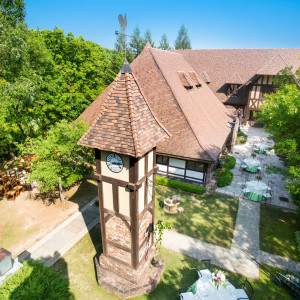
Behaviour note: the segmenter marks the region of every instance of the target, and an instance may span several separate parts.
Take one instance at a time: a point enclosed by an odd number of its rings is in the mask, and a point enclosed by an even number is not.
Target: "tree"
[[[147,29],[144,36],[144,46],[148,41],[151,45],[151,47],[155,47],[155,44],[152,40],[151,33],[149,29]]]
[[[159,49],[165,50],[169,50],[170,48],[169,42],[165,33],[164,33],[161,38],[160,45],[159,44]]]
[[[175,44],[175,49],[191,49],[191,44],[190,40],[188,36],[187,30],[184,25],[182,25],[179,30],[178,33],[178,35],[175,41],[174,46]]]
[[[300,69],[297,70],[295,75],[294,73],[293,75],[292,68],[293,67],[286,67],[286,68],[280,71],[274,76],[273,83],[276,88],[280,88],[282,86],[292,84],[296,84],[299,86]]]
[[[132,48],[135,54],[135,56],[137,56],[141,53],[143,49],[143,45],[145,44],[143,38],[141,36],[140,30],[138,25],[134,28],[130,43],[130,47]]]
[[[21,148],[22,152],[36,155],[36,157],[33,161],[32,172],[30,175],[30,182],[36,181],[41,191],[44,192],[57,189],[59,191],[60,199],[64,205],[65,201],[62,190],[62,189],[71,186],[73,182],[77,181],[82,179],[84,174],[90,173],[90,169],[87,165],[87,163],[92,161],[91,152],[89,148],[83,147],[76,144],[80,138],[87,129],[88,125],[81,121],[74,123],[68,123],[65,119],[51,127],[44,138],[42,137],[28,139],[25,146]]]
[[[124,31],[122,27],[120,27],[120,29],[116,37],[116,41],[114,45],[115,46],[115,50],[119,52],[122,52],[123,54],[125,47],[125,40]]]
[[[9,22],[13,25],[15,26],[19,23],[20,23],[24,22],[25,16],[25,5],[24,0],[0,0],[0,15],[4,15]]]
[[[300,113],[299,115],[300,107],[300,89],[295,85],[283,85],[274,93],[269,95],[265,94],[265,100],[260,107],[260,112],[258,115],[258,122],[264,123],[266,131],[270,133],[276,143],[275,148],[277,153],[286,157],[290,175],[289,183],[287,187],[289,192],[296,204],[300,205]]]

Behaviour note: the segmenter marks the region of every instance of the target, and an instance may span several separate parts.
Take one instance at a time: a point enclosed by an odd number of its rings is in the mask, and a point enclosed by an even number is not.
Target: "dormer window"
[[[177,73],[184,87],[188,90],[192,90],[193,88],[193,82],[189,75],[185,72],[181,71],[178,71]]]
[[[188,73],[190,77],[194,82],[196,87],[199,88],[201,88],[202,84],[201,85],[200,80],[196,73],[193,71],[189,71]]]
[[[238,91],[238,89],[240,86],[240,84],[228,84],[228,88],[227,93],[228,96],[236,95]]]

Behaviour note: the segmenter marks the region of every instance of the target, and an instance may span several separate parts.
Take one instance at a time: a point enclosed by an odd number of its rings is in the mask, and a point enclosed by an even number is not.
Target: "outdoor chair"
[[[0,195],[4,195],[4,188],[1,184],[0,187]]]
[[[197,271],[199,278],[201,278],[203,276],[210,276],[211,274],[210,267],[211,269],[211,260],[209,259],[206,259],[199,261]],[[200,268],[203,263],[205,263],[206,267],[206,269],[201,269],[200,271]]]
[[[235,284],[236,290],[236,294],[237,300],[251,300],[254,292],[253,289],[253,288],[249,281],[248,282],[247,278],[243,284]],[[239,287],[241,288],[236,288]]]
[[[3,188],[4,186],[4,192],[7,199],[7,201],[12,200],[14,201],[15,199],[15,195],[16,197],[17,191],[15,190],[9,190],[8,185],[4,185]],[[12,199],[9,199],[9,197],[12,197]]]
[[[17,195],[21,195],[20,194],[21,191],[25,191],[25,188],[21,185],[19,185],[16,179],[12,179],[11,183],[12,181],[12,184],[13,190],[17,191]]]

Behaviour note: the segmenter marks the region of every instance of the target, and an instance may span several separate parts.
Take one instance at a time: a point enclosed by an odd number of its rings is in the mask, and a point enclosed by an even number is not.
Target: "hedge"
[[[236,164],[236,159],[232,156],[226,155],[228,156],[224,156],[219,160],[223,162],[224,162],[224,163],[223,167],[229,170],[234,168]]]
[[[156,184],[157,184],[174,188],[184,191],[202,195],[203,194],[206,192],[206,188],[190,184],[173,180],[165,178],[160,177],[156,177]]]
[[[24,266],[16,273],[6,280],[0,288],[0,299],[4,300],[17,299],[59,299],[61,300],[74,299],[74,297],[69,290],[69,284],[68,279],[60,275],[60,274],[38,262],[30,261],[23,261]]]
[[[229,185],[232,181],[233,177],[233,173],[228,169],[224,168],[220,169],[217,169],[214,173],[215,176],[217,176],[217,186],[219,187],[223,187]]]

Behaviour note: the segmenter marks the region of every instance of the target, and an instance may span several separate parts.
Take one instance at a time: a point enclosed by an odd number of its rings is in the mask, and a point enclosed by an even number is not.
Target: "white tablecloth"
[[[257,194],[262,195],[266,194],[269,188],[268,187],[266,184],[260,181],[249,181],[251,182],[246,182],[246,183],[245,187],[244,192],[252,192]]]
[[[270,146],[264,143],[255,143],[254,145],[254,149],[260,150],[259,149],[263,151],[267,151]]]
[[[252,168],[257,166],[258,168],[260,165],[260,161],[256,159],[251,158],[247,158],[243,160],[243,164],[244,162],[248,167]]]
[[[203,277],[199,278],[196,285],[197,289],[197,293],[195,294],[189,292],[181,294],[182,295],[184,300],[236,300],[235,289],[233,285],[228,282],[225,289],[222,285],[217,289],[213,284],[208,276],[201,276]],[[230,289],[232,290],[230,294]],[[204,291],[205,293],[202,292]]]

